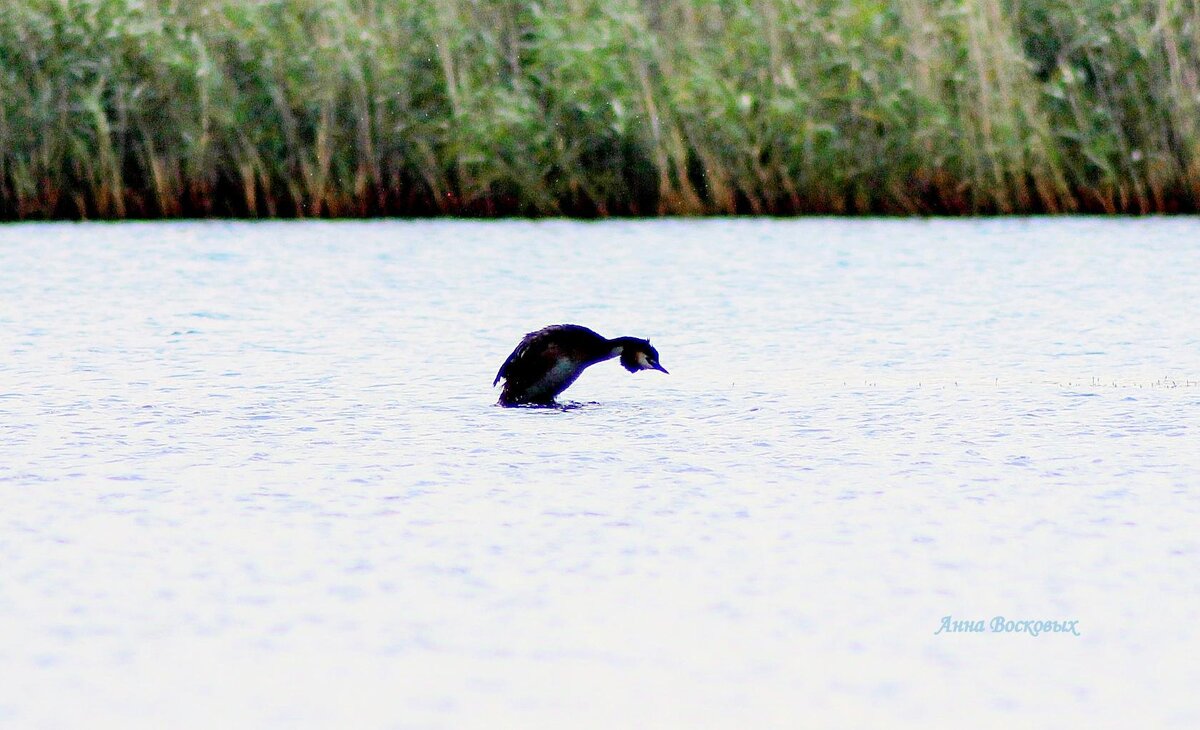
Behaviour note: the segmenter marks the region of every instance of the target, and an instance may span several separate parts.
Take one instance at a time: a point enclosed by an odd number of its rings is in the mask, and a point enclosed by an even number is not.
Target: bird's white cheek
[[[638,353],[636,362],[642,370],[649,369],[653,366],[649,362],[647,355],[644,353]]]

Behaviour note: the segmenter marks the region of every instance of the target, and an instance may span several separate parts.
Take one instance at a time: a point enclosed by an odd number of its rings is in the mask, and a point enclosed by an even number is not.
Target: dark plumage
[[[585,327],[569,324],[548,326],[525,336],[500,368],[493,383],[494,387],[503,377],[505,381],[499,400],[500,405],[509,406],[529,404],[544,405],[553,404],[555,396],[567,389],[588,366],[619,356],[621,363],[630,372],[651,369],[667,372],[659,363],[659,353],[645,340],[625,336],[610,340]]]

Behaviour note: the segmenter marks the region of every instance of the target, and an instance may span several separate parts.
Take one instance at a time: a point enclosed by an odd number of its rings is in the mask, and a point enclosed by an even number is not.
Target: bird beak
[[[663,372],[665,374],[670,374],[661,364],[656,361],[652,364],[652,368],[659,371]]]

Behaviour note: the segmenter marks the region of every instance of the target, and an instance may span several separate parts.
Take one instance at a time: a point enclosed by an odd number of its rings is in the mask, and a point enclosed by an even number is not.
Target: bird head
[[[669,373],[659,362],[659,352],[646,340],[641,340],[629,337],[627,344],[623,347],[620,359],[622,366],[631,372],[651,369],[660,371],[664,373]]]

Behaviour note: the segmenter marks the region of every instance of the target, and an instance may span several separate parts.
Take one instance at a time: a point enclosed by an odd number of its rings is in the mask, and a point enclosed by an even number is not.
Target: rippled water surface
[[[223,224],[8,225],[0,233],[0,725],[92,727],[527,727],[1072,726],[1200,727],[1200,629],[1200,220],[1029,220],[972,221],[416,222]],[[494,372],[523,333],[551,322],[579,322],[605,334],[650,337],[671,375],[596,365],[565,396],[586,405],[570,411],[495,408]],[[1077,620],[1080,634],[935,633],[945,617]]]

